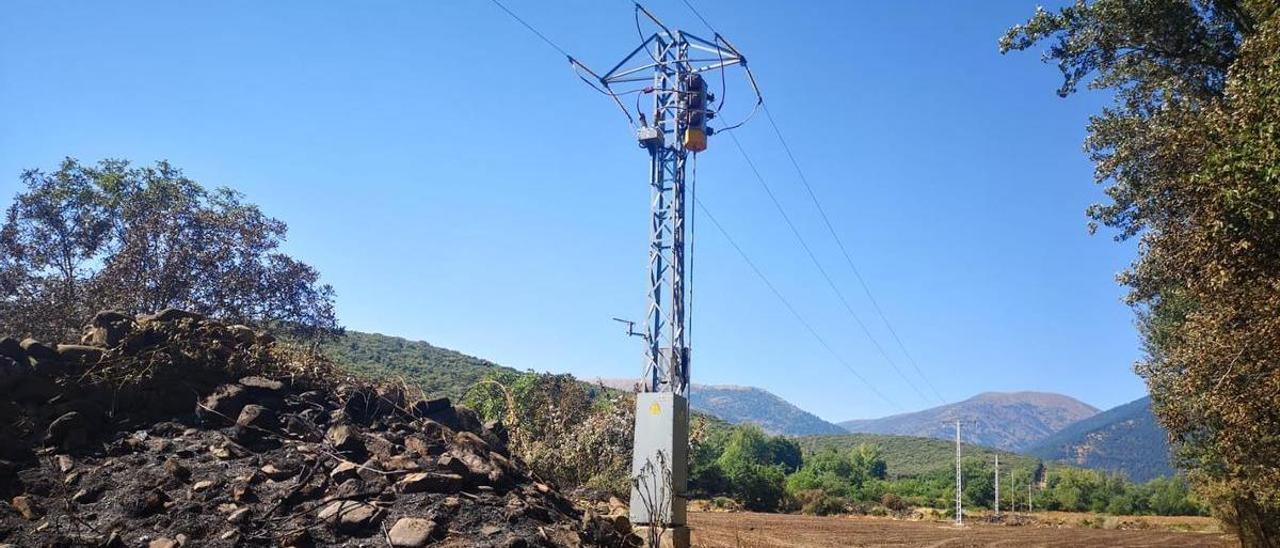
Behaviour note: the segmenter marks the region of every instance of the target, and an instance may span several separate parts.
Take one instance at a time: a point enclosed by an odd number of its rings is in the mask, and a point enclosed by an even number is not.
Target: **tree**
[[[226,188],[208,190],[166,162],[139,168],[119,160],[106,160],[90,167],[68,157],[55,173],[29,169],[20,176],[25,189],[13,199],[0,233],[0,332],[59,339],[69,336],[96,310],[112,309],[133,313],[147,313],[170,307],[186,309],[229,322],[262,324],[277,323],[308,331],[336,329],[332,287],[319,283],[319,272],[278,250],[288,231],[284,222],[268,217],[238,193]]]
[[[781,465],[773,461],[773,457],[768,438],[759,427],[752,425],[739,425],[729,437],[721,454],[716,462],[728,484],[731,494],[743,503],[746,508],[753,510],[771,510],[776,509],[784,493],[784,476]]]
[[[1119,279],[1130,288],[1129,300],[1138,315],[1147,355],[1135,368],[1147,381],[1158,417],[1178,446],[1192,481],[1227,523],[1237,528],[1244,545],[1280,544],[1280,433],[1280,296],[1280,72],[1280,8],[1275,0],[1101,0],[1078,2],[1055,13],[1039,10],[1026,24],[1013,27],[1000,42],[1003,52],[1053,39],[1045,58],[1057,62],[1065,77],[1059,93],[1067,96],[1082,82],[1115,92],[1115,103],[1091,120],[1086,146],[1111,202],[1090,207],[1092,222],[1114,228],[1119,239],[1141,237],[1138,260]]]

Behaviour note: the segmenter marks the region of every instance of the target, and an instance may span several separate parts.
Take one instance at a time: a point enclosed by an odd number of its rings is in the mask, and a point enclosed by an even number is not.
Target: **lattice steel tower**
[[[659,525],[676,531],[676,545],[687,544],[687,531],[684,527],[688,439],[688,393],[690,385],[690,356],[687,282],[686,224],[691,208],[685,169],[707,145],[707,138],[716,131],[708,125],[723,105],[724,68],[742,66],[756,96],[752,116],[763,101],[741,53],[718,33],[709,41],[684,31],[670,29],[639,4],[635,4],[637,29],[643,15],[654,28],[630,54],[601,76],[575,61],[570,60],[596,80],[583,79],[613,99],[633,123],[639,144],[649,154],[650,205],[647,306],[641,332],[629,327],[629,333],[645,339],[644,366],[637,402],[633,475],[636,479],[631,502],[631,519],[636,524]],[[637,113],[638,127],[621,98],[634,93],[638,112],[640,96],[652,95],[652,111]],[[708,90],[708,73],[720,73],[721,103],[715,106],[716,96]],[[737,127],[740,123],[719,129],[723,131]],[[680,530],[686,535],[681,543]]]

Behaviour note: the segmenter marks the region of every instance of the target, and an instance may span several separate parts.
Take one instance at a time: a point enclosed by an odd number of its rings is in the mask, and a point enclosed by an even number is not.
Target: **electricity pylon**
[[[955,523],[958,527],[963,525],[962,494],[962,478],[961,455],[961,421],[956,419],[955,426],[956,468],[955,477],[956,482],[955,517]]]
[[[996,518],[999,518],[1000,514],[1000,479],[999,456],[997,451],[995,456],[994,475],[994,487],[995,491],[994,502],[994,509]]]
[[[690,208],[686,168],[691,156],[706,149],[708,137],[716,131],[708,125],[724,104],[713,106],[715,99],[703,75],[738,65],[746,69],[745,57],[717,32],[710,41],[684,31],[670,29],[639,4],[635,4],[637,27],[642,13],[654,28],[629,55],[601,76],[571,59],[575,66],[586,70],[632,121],[620,97],[633,93],[652,95],[653,102],[649,117],[638,111],[637,140],[649,156],[650,205],[647,306],[641,333],[629,328],[627,333],[644,338],[645,348],[641,393],[637,395],[631,507],[631,522],[674,531],[672,538],[676,545],[688,545],[685,511],[688,455],[688,392],[690,385],[690,357],[687,283],[686,222]],[[746,71],[759,107],[762,100],[752,75]],[[643,85],[637,89],[619,90],[614,88]]]

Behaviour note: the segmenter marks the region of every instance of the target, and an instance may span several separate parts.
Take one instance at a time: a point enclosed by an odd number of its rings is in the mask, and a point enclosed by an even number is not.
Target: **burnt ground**
[[[443,399],[418,399],[405,387],[369,384],[344,376],[330,366],[283,352],[270,336],[241,326],[225,326],[190,313],[168,311],[138,319],[114,313],[99,314],[89,325],[82,345],[46,345],[33,341],[0,340],[0,421],[7,425],[0,435],[0,541],[17,546],[423,546],[504,546],[621,545],[637,539],[621,535],[614,521],[582,512],[508,453],[502,427],[481,424],[474,412]]]

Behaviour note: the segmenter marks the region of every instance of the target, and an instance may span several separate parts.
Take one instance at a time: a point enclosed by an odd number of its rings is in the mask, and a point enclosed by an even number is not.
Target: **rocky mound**
[[[82,344],[49,346],[33,340],[0,339],[0,512],[0,542],[21,546],[427,546],[619,545],[637,540],[614,520],[583,513],[507,453],[504,430],[497,424],[481,425],[474,412],[443,399],[421,400],[405,387],[376,385],[345,377],[314,356],[276,344],[270,336],[243,326],[226,326],[186,312],[171,310],[137,318],[113,312],[100,313],[89,323]]]

